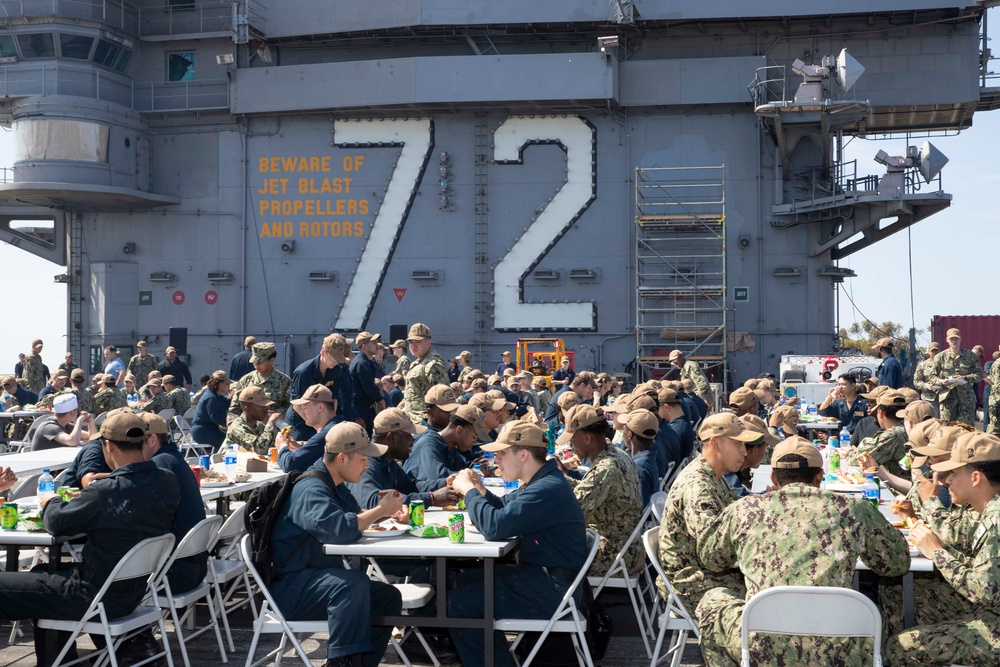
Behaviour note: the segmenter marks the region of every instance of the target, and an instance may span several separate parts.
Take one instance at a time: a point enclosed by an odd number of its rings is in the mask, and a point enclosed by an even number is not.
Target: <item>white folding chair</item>
[[[577,655],[578,663],[594,667],[585,633],[587,621],[575,602],[574,595],[588,571],[596,555],[600,540],[599,534],[592,529],[587,529],[588,554],[581,569],[567,590],[552,617],[547,620],[529,619],[499,619],[494,623],[497,630],[505,632],[517,632],[517,637],[510,648],[516,664],[517,660],[515,650],[527,632],[539,632],[540,634],[534,646],[521,667],[528,667],[543,644],[548,635],[553,632],[570,634]]]
[[[664,492],[667,490],[668,484],[672,477],[672,474],[677,467],[676,462],[672,461],[668,462],[668,467],[661,479],[659,487],[659,491]]]
[[[741,622],[741,666],[750,667],[749,636],[750,632],[802,636],[841,637],[871,637],[873,641],[873,667],[882,667],[881,646],[882,623],[879,611],[875,604],[862,594],[851,589],[834,587],[792,586],[779,586],[760,591],[746,603]]]
[[[162,418],[169,423],[176,413],[172,408],[168,408],[160,411],[156,414]]]
[[[665,483],[661,486],[661,490],[668,491],[673,485],[680,472],[694,459],[692,455],[681,460],[666,479]]]
[[[11,490],[8,497],[8,503],[23,498],[37,495],[38,480],[42,473],[36,473],[24,478],[14,487]]]
[[[183,417],[190,422],[194,417],[197,411],[197,406],[195,405],[190,408],[184,413]]]
[[[433,587],[428,584],[418,584],[391,582],[382,570],[375,558],[368,557],[369,565],[367,572],[369,577],[394,586],[400,591],[402,600],[402,609],[406,610],[423,607],[434,597]],[[393,634],[390,638],[390,644],[406,667],[413,667],[401,646],[410,634],[414,635],[422,646],[435,667],[440,667],[440,663],[421,632],[415,627],[403,628],[402,636],[398,639]]]
[[[659,613],[657,638],[649,667],[654,667],[672,655],[671,667],[679,667],[689,633],[700,639],[700,632],[697,624],[673,589],[663,570],[659,558],[658,545],[659,527],[645,531],[642,538],[647,557],[653,566],[656,573],[663,582],[667,593],[664,603],[664,611]],[[665,653],[661,654],[665,635],[669,631],[678,633],[676,640],[672,642]]]
[[[248,604],[255,620],[258,614],[253,603],[253,592],[247,572],[247,567],[239,553],[239,540],[245,533],[244,517],[246,509],[245,504],[236,508],[225,521],[219,530],[216,540],[218,555],[210,558],[207,580],[214,588],[216,609],[223,623],[231,653],[236,651],[227,615]],[[246,598],[226,608],[241,585],[246,589]]]
[[[658,492],[651,495],[650,500],[651,519],[655,521],[656,525],[658,526],[662,520],[662,516],[667,498],[667,492]]]
[[[38,619],[36,626],[41,628],[72,633],[53,663],[53,667],[81,663],[103,653],[100,664],[109,659],[112,667],[118,667],[115,652],[124,640],[153,625],[158,625],[162,637],[164,650],[154,657],[165,657],[169,667],[174,667],[168,643],[163,611],[159,607],[139,605],[130,615],[112,619],[107,616],[103,599],[113,582],[146,577],[147,591],[151,591],[153,582],[167,560],[174,543],[173,535],[167,534],[141,541],[126,553],[115,567],[80,620],[76,621],[49,619]],[[103,636],[106,643],[105,647],[68,663],[62,661],[81,633]]]
[[[593,589],[593,595],[596,600],[605,588],[625,589],[629,597],[645,648],[647,657],[651,657],[650,637],[652,614],[646,598],[650,588],[642,580],[647,568],[641,567],[634,573],[628,572],[627,559],[629,550],[642,531],[650,513],[651,508],[647,507],[637,524],[603,576],[588,576],[588,580]]]
[[[93,423],[93,427],[97,429],[100,427],[107,416],[107,412],[102,412],[94,418]]]
[[[181,415],[174,415],[170,422],[170,428],[171,434],[175,441],[179,441],[190,435],[190,425],[187,419]]]
[[[169,570],[176,561],[207,552],[214,545],[219,529],[223,522],[222,517],[214,516],[205,519],[192,527],[176,547],[154,583],[153,590],[153,598],[154,604],[165,610],[169,610],[185,667],[191,667],[185,642],[210,630],[214,630],[222,662],[228,662],[219,626],[211,586],[205,581],[188,591],[174,593],[171,589],[168,576]],[[185,637],[183,623],[196,612],[196,602],[204,598],[210,615],[210,623]]]

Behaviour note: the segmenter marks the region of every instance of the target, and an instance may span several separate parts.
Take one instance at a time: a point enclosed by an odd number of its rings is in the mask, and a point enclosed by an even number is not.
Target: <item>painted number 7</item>
[[[595,330],[597,309],[593,302],[573,303],[533,303],[524,299],[524,280],[596,198],[596,130],[581,117],[510,117],[494,132],[494,160],[499,164],[523,164],[523,151],[527,145],[543,143],[556,143],[565,150],[567,157],[567,181],[506,255],[499,261],[494,270],[494,327],[501,331],[514,331],[548,329],[573,330]]]
[[[334,124],[334,145],[340,148],[375,147],[399,147],[400,152],[381,205],[372,224],[365,247],[360,258],[335,324],[336,330],[361,330],[365,328],[408,215],[433,147],[433,122],[429,119],[389,119],[385,120],[337,120]]]

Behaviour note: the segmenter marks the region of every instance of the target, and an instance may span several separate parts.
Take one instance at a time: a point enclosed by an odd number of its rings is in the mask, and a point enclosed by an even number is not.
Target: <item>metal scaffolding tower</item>
[[[637,360],[649,373],[669,369],[668,354],[677,348],[704,367],[722,366],[719,377],[725,374],[727,323],[726,288],[725,165],[704,167],[636,168],[635,191],[636,220]]]

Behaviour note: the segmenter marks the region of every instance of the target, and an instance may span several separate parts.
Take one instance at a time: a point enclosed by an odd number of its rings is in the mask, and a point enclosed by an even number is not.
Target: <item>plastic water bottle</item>
[[[230,481],[234,480],[238,470],[238,460],[236,447],[234,444],[230,444],[227,448],[224,459],[225,472]]]
[[[809,403],[807,408],[808,414],[811,418],[815,418],[817,415],[817,406],[813,403]]]
[[[851,435],[846,426],[842,428],[839,436],[840,442],[840,447],[845,447],[849,445],[851,437]]]
[[[877,509],[879,502],[879,489],[874,480],[874,474],[866,474],[864,483],[862,486],[862,494],[865,500],[871,503]]]
[[[50,473],[50,469],[44,469],[43,474],[38,478],[37,495],[41,495],[44,493],[55,493],[56,489],[54,478]]]

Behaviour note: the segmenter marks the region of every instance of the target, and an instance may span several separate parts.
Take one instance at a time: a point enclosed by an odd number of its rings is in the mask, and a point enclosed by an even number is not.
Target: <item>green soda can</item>
[[[409,521],[411,528],[422,527],[424,524],[425,509],[423,500],[412,500],[409,504]]]
[[[0,527],[4,530],[15,530],[18,523],[18,507],[16,503],[4,503],[0,509]]]
[[[448,518],[448,531],[449,541],[453,543],[460,543],[464,542],[465,531],[464,528],[464,516],[461,514],[451,514]]]

